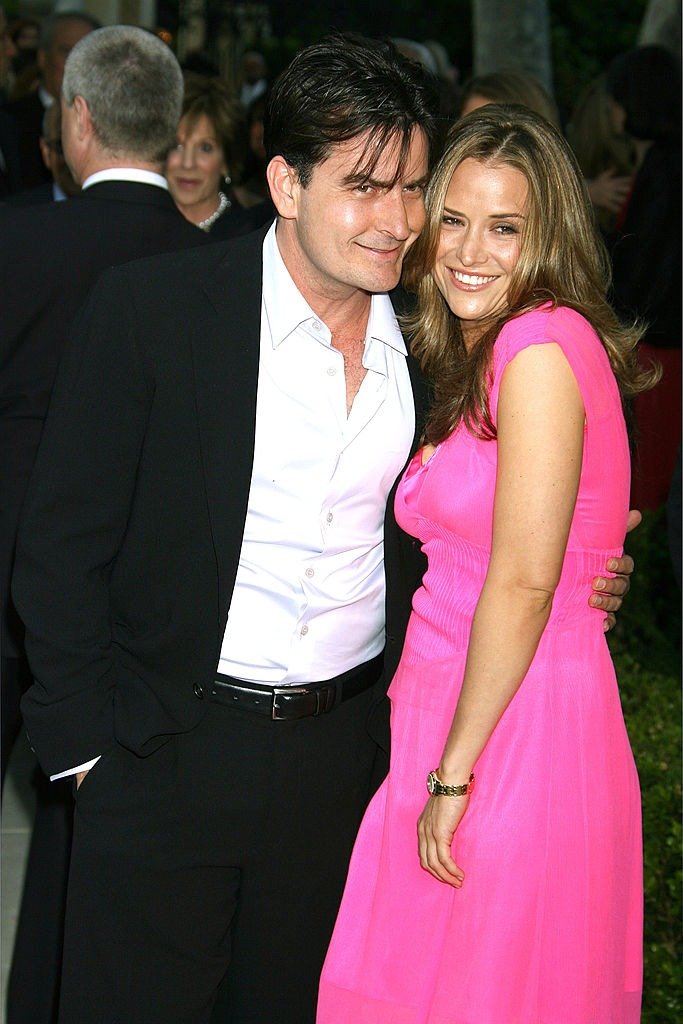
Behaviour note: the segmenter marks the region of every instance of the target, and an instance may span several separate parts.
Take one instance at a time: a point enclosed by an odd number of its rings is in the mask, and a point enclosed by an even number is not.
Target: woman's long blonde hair
[[[492,348],[505,321],[546,303],[571,307],[581,313],[592,325],[604,345],[624,398],[654,383],[653,374],[638,369],[634,350],[643,332],[641,325],[621,325],[605,298],[610,284],[610,261],[594,226],[592,209],[578,165],[567,143],[552,125],[525,107],[514,105],[489,105],[471,113],[452,126],[443,155],[435,170],[426,193],[427,221],[424,231],[407,256],[404,280],[407,289],[418,292],[417,310],[403,320],[411,339],[411,349],[433,387],[433,404],[426,428],[426,440],[436,444],[453,431],[461,420],[474,435],[491,439],[496,433],[488,405]],[[455,169],[466,159],[513,167],[523,174],[528,184],[527,212],[519,259],[513,271],[504,307],[484,322],[482,336],[469,353],[465,347],[458,319],[453,315],[430,274],[435,263],[447,190]]]

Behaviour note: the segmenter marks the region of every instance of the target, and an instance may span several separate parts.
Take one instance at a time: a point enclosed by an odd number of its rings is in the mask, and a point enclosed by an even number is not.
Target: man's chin
[[[375,294],[379,294],[392,291],[398,284],[401,276],[402,265],[402,261],[398,261],[393,265],[388,265],[381,270],[381,272],[376,270],[363,276],[365,280],[357,285],[368,293]]]

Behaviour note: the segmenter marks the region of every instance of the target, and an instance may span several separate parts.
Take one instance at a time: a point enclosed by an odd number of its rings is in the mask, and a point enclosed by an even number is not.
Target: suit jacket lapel
[[[208,501],[208,507],[219,578],[219,614],[221,630],[225,627],[241,550],[254,455],[256,403],[259,359],[262,276],[262,233],[219,246],[224,255],[204,284],[203,315],[193,330],[193,350],[201,453]]]

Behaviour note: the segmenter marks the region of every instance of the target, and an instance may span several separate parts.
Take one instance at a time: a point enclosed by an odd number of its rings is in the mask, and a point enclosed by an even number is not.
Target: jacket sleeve
[[[134,305],[123,269],[105,273],[80,314],[60,366],[46,424],[20,521],[13,584],[13,599],[26,627],[26,647],[34,679],[21,704],[31,744],[45,772],[50,776],[100,755],[113,741],[113,693],[117,675],[116,652],[110,629],[109,578],[125,533],[143,444],[152,390],[136,340]]]

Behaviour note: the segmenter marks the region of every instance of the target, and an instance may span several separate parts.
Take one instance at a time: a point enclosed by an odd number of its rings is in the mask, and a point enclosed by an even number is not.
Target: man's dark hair
[[[279,154],[296,170],[303,186],[308,185],[314,167],[327,158],[332,147],[368,132],[367,141],[355,170],[358,175],[369,178],[387,143],[397,140],[401,142],[396,174],[400,174],[406,161],[413,130],[422,129],[428,141],[431,162],[436,142],[438,98],[436,79],[418,64],[401,55],[391,43],[342,33],[331,35],[301,51],[275,82],[269,97],[264,126],[264,142],[268,160]]]

